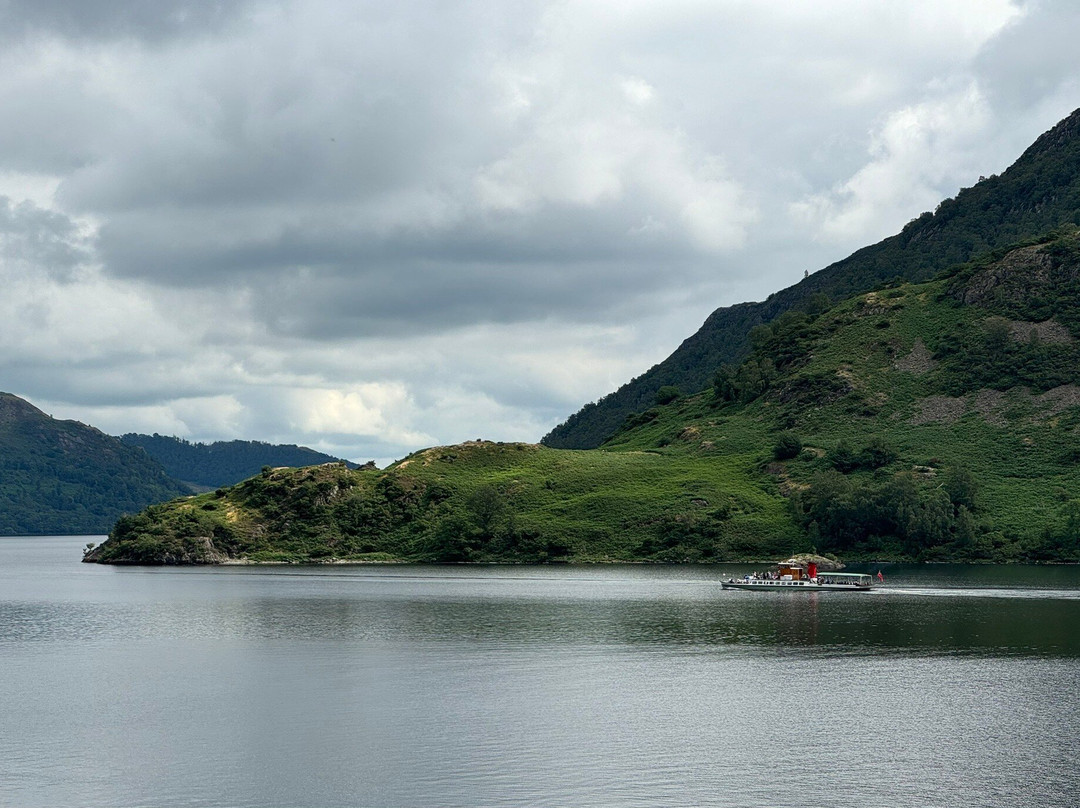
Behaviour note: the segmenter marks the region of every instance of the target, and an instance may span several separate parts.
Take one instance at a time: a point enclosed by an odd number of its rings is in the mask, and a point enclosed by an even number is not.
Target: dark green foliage
[[[1080,500],[1070,499],[1061,505],[1053,520],[1046,524],[1038,540],[1032,542],[1029,551],[1032,560],[1041,561],[1076,561],[1080,556]]]
[[[847,474],[861,470],[874,470],[894,462],[897,458],[897,453],[893,450],[879,437],[874,436],[863,449],[857,452],[852,450],[845,441],[841,441],[826,454],[826,459],[833,468],[843,474]]]
[[[759,303],[744,303],[716,310],[670,357],[598,401],[585,406],[542,438],[545,445],[562,448],[591,448],[601,445],[620,425],[628,413],[648,407],[660,386],[674,385],[687,392],[706,388],[722,364],[739,364],[749,352],[751,330],[795,309],[812,314],[828,299],[837,300],[901,279],[908,281],[925,281],[943,270],[971,260],[974,256],[1037,236],[1066,223],[1080,223],[1080,109],[1039,138],[1005,173],[980,180],[974,187],[962,189],[955,198],[944,200],[933,213],[927,211],[907,224],[899,234],[862,249]]]
[[[773,362],[769,358],[755,356],[750,358],[736,368],[725,366],[718,370],[714,376],[713,383],[714,396],[719,403],[736,402],[745,404],[756,399],[769,390],[777,375],[777,370]]]
[[[332,462],[344,462],[354,469],[356,465],[308,448],[294,445],[276,445],[255,441],[220,441],[208,444],[192,442],[175,437],[129,433],[120,438],[127,444],[141,447],[164,466],[167,473],[174,478],[200,486],[213,487],[233,484],[252,476],[269,467],[300,467]]]
[[[805,373],[788,378],[776,387],[776,399],[782,403],[803,406],[819,406],[837,401],[852,392],[850,384],[833,373]]]
[[[619,430],[621,432],[629,431],[656,420],[660,414],[659,410],[653,408],[641,413],[632,413],[627,416]]]
[[[909,473],[896,474],[885,480],[856,480],[834,471],[819,473],[792,501],[797,520],[815,537],[820,550],[841,554],[891,547],[897,555],[916,558],[949,557],[964,557],[971,553],[979,532],[968,505],[951,499],[946,489],[933,483],[920,483]]]
[[[638,548],[638,555],[656,561],[674,563],[714,561],[729,556],[729,549],[723,537],[722,523],[727,515],[722,512],[718,514],[659,519],[655,527],[655,533],[647,538]]]
[[[149,505],[188,492],[186,487],[166,475],[162,466],[142,451],[78,422],[54,420],[17,396],[0,393],[0,535],[35,534],[94,534],[107,532],[122,514],[137,512]]]
[[[497,527],[503,522],[508,511],[508,506],[505,498],[494,486],[484,485],[479,488],[468,497],[466,504],[476,528],[482,536],[490,538],[495,535]]]
[[[802,442],[797,435],[791,432],[783,432],[778,436],[773,448],[773,457],[777,460],[788,460],[796,457],[801,453],[803,446]]]
[[[977,509],[978,486],[971,472],[963,466],[957,465],[949,469],[945,476],[943,487],[951,502],[959,506],[964,506],[969,512]]]
[[[851,449],[845,441],[841,441],[827,453],[826,458],[830,465],[836,470],[843,474],[846,474],[861,468],[861,459],[859,455]]]
[[[1080,363],[1080,343],[1049,344],[1036,340],[1021,342],[1011,337],[1007,323],[999,318],[989,318],[981,323],[961,325],[940,340],[935,357],[942,363],[937,375],[937,383],[941,392],[951,395],[982,387],[1005,390],[1018,386],[1025,386],[1041,392],[1068,383],[1074,379]]]
[[[655,398],[656,404],[661,406],[669,404],[678,399],[681,395],[679,388],[672,385],[667,385],[660,388],[657,392]]]

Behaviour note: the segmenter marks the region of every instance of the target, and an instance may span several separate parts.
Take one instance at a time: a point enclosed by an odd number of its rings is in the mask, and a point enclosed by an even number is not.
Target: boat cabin
[[[870,574],[855,573],[829,572],[819,574],[818,579],[820,583],[841,586],[850,586],[854,588],[870,588],[874,580]]]
[[[807,580],[811,578],[805,566],[801,564],[783,562],[778,565],[778,572],[779,580]]]

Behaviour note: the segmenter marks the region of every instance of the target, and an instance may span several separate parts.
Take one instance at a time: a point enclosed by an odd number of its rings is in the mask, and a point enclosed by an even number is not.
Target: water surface
[[[27,806],[770,806],[783,805],[862,806],[1075,805],[1080,788],[1080,568],[1070,567],[883,566],[887,586],[872,593],[724,592],[716,581],[746,567],[563,566],[117,568],[78,564],[83,538],[0,538],[0,805]]]

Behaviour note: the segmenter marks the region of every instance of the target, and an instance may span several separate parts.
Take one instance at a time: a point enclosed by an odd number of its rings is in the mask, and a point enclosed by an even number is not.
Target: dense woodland
[[[188,488],[167,476],[163,468],[144,452],[78,422],[54,420],[19,397],[0,392],[0,535],[43,534],[95,534],[108,532],[122,514],[138,512],[149,504],[188,493]]]
[[[263,467],[299,467],[330,462],[343,462],[355,468],[356,464],[301,446],[272,444],[264,442],[236,440],[208,443],[192,442],[176,437],[127,433],[120,438],[125,444],[140,447],[163,465],[170,477],[204,487],[216,487],[236,483],[259,473]]]

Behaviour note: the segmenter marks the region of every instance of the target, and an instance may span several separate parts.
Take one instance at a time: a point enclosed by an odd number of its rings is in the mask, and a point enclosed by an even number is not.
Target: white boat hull
[[[820,591],[869,591],[873,587],[868,584],[844,583],[819,583],[807,580],[753,580],[738,580],[722,581],[720,586],[724,589],[740,589],[760,591],[805,591],[809,592]]]

